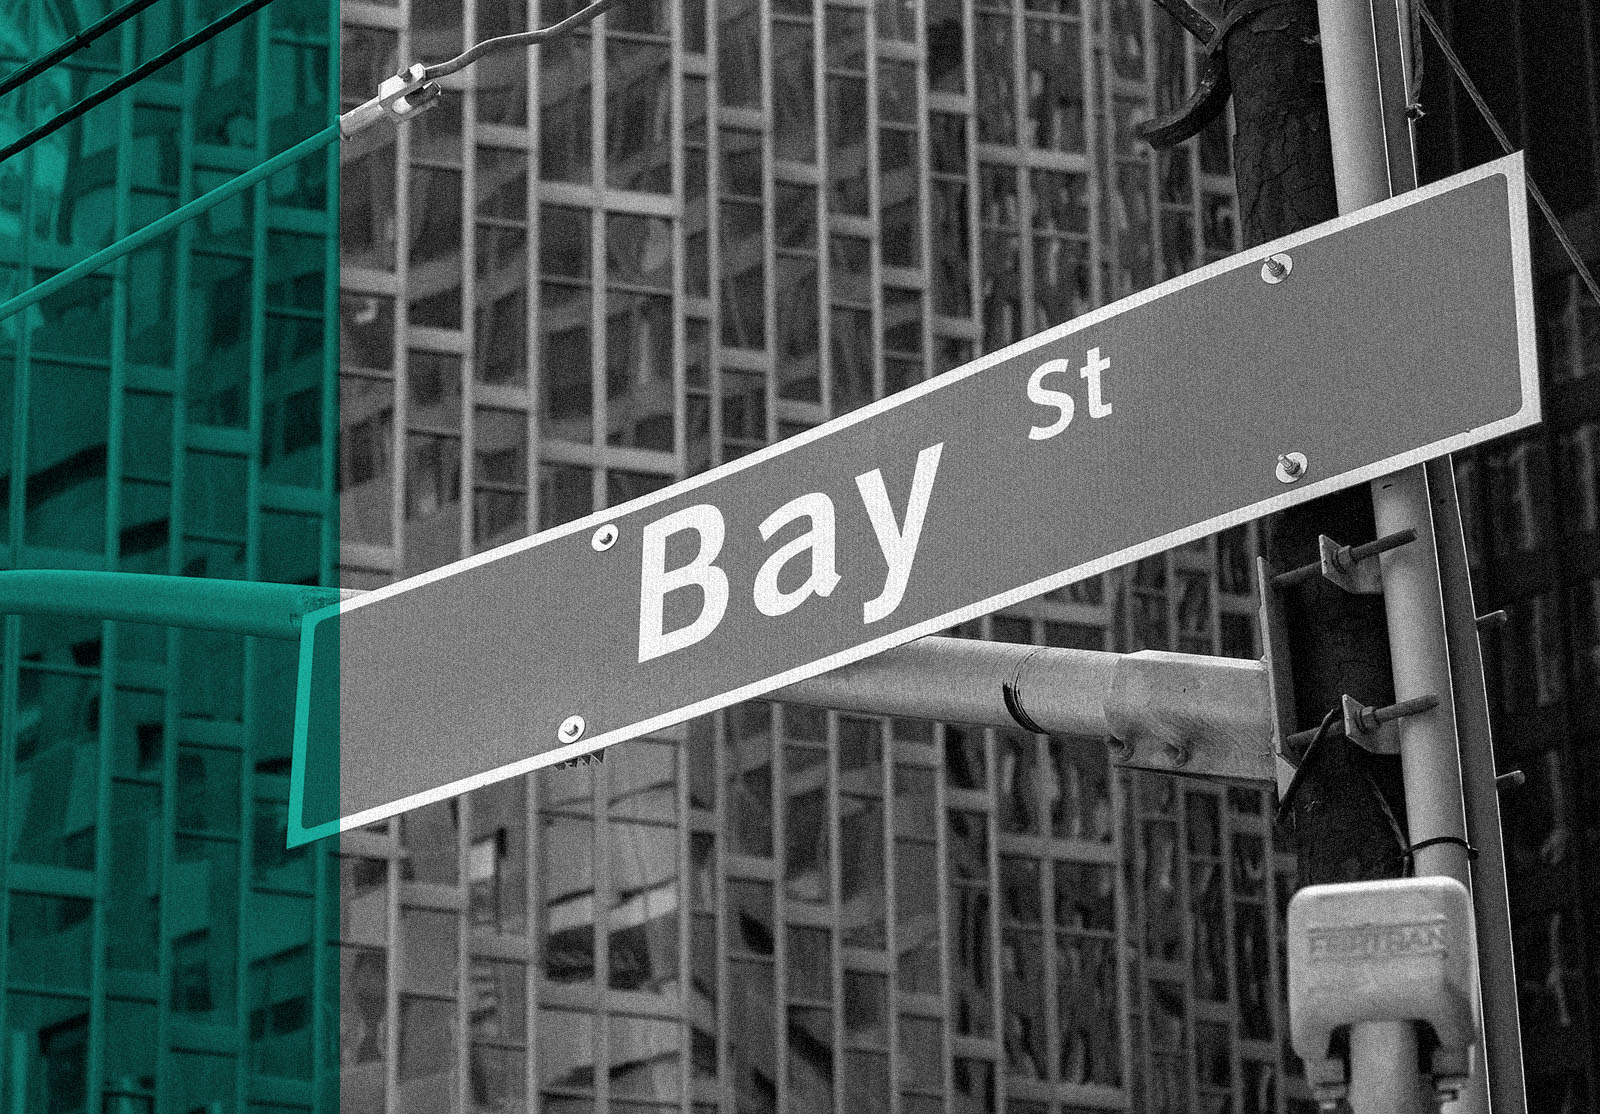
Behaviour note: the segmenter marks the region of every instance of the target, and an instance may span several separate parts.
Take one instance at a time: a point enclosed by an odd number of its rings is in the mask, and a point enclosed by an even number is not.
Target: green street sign
[[[299,843],[571,758],[773,690],[1179,544],[1539,421],[1523,164],[1513,156],[1197,270],[1084,316],[751,455],[648,496],[316,612],[303,624],[301,694],[296,721],[290,843]]]

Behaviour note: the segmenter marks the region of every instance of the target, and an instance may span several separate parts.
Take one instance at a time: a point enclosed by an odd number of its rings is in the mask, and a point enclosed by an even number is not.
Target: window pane
[[[588,34],[578,33],[552,40],[540,48],[539,59],[541,112],[540,129],[540,174],[543,179],[589,183],[592,149],[590,127],[591,113],[590,88],[591,46]]]
[[[544,434],[557,439],[586,443],[592,438],[593,414],[591,297],[587,289],[545,283],[541,285],[541,346],[539,383],[542,389],[541,419]]]
[[[666,44],[610,39],[606,45],[607,83],[606,156],[605,160],[607,183],[614,188],[668,193],[672,185],[672,134],[670,53]]]
[[[537,1027],[538,1057],[541,1086],[557,1090],[561,1093],[593,1092],[595,1067],[594,1039],[595,1033],[595,1014],[543,1008],[539,1014]]]
[[[543,815],[540,841],[543,863],[541,882],[544,893],[544,948],[546,976],[556,982],[588,981],[593,978],[595,917],[593,820],[572,817]]]
[[[777,158],[809,163],[815,161],[816,149],[812,33],[810,27],[783,22],[773,24],[774,69],[775,153]]]
[[[615,821],[610,824],[610,858],[613,895],[609,918],[610,985],[617,989],[658,992],[678,982],[678,933],[680,908],[678,878],[678,833],[674,827]]]
[[[457,934],[457,918],[452,912],[436,911],[402,907],[400,914],[400,977],[402,990],[428,994],[453,995],[457,993],[457,978],[456,967],[459,950]]]
[[[467,852],[467,868],[471,924],[501,933],[520,934],[526,932],[527,834],[525,783],[521,778],[490,785],[473,793],[472,839]]]
[[[607,413],[608,443],[671,452],[675,444],[673,376],[673,327],[670,297],[612,292],[607,299]]]
[[[13,980],[35,986],[88,990],[92,923],[90,902],[84,899],[18,892],[10,896],[7,935]]]
[[[526,1108],[526,1054],[524,1050],[485,1045],[473,1042],[469,1055],[469,1090],[473,1114],[494,1114]]]
[[[681,1039],[677,1021],[652,1018],[612,1016],[609,1027],[610,1079],[612,1094],[619,1097],[675,1101],[681,1092],[680,1079]]]

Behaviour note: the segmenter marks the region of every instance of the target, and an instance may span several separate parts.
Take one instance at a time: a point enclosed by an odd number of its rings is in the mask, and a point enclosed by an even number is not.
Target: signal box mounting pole
[[[1474,619],[1451,468],[1447,457],[1429,466],[1415,466],[1372,483],[1375,525],[1379,536],[1414,528],[1418,542],[1384,554],[1380,564],[1397,702],[1434,694],[1441,702],[1433,711],[1404,718],[1399,725],[1400,750],[1415,874],[1449,876],[1473,888],[1463,784],[1464,764],[1473,784],[1474,837],[1489,861],[1480,861],[1474,904],[1486,962],[1478,971],[1494,1075],[1486,1081],[1484,1040],[1477,1043],[1473,1076],[1452,1108],[1462,1114],[1488,1111],[1492,1083],[1496,1114],[1522,1114],[1524,1101],[1497,807],[1480,799],[1488,737],[1477,636],[1465,637]],[[1412,138],[1410,28],[1400,19],[1405,0],[1317,0],[1338,203],[1342,215],[1418,185]],[[1408,1040],[1410,1053],[1390,1047],[1383,1056],[1369,1055],[1373,1042],[1359,1032],[1350,1037],[1352,1104],[1357,1112],[1414,1109],[1415,1032],[1411,1027],[1386,1025],[1383,1040]]]

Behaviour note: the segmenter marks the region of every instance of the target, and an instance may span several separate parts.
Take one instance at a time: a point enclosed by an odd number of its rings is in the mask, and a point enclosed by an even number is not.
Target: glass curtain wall
[[[477,64],[408,129],[371,129],[345,148],[341,168],[341,583],[371,588],[634,497],[787,436],[1237,248],[1228,130],[1222,123],[1173,153],[1153,154],[1131,129],[1182,100],[1196,77],[1192,45],[1144,0],[718,0],[629,0],[570,38]],[[1288,889],[1262,794],[1117,772],[1104,744],[751,703],[609,751],[603,762],[511,780],[341,837],[342,1105],[349,1114],[451,1110],[720,1114],[877,1110],[905,1114],[1081,1114],[1097,1110],[1282,1112],[1309,1108],[1286,1055],[1277,920]],[[1241,529],[967,625],[967,636],[1113,650],[1149,647],[1255,656],[1251,534]],[[403,63],[440,60],[485,37],[553,22],[581,5],[533,0],[366,3],[343,4],[342,103],[358,104]]]

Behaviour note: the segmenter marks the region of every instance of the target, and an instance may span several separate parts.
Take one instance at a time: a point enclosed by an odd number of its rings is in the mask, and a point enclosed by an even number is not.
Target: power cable
[[[101,89],[77,102],[50,120],[27,133],[0,150],[1,163],[64,127],[101,104],[235,25],[268,4],[272,0],[247,0],[243,4]]]
[[[549,26],[488,39],[471,47],[453,59],[430,65],[414,63],[383,82],[375,96],[340,116],[344,137],[349,138],[385,116],[395,123],[407,121],[434,105],[443,92],[438,79],[455,73],[490,53],[538,44],[556,38],[597,17],[616,4],[619,0],[595,0],[584,8]]]
[[[1436,842],[1442,842],[1455,837],[1441,837],[1424,841],[1414,846],[1410,844],[1386,797],[1368,769],[1363,766],[1361,770],[1362,776],[1387,824],[1391,833],[1395,838],[1398,848],[1398,858],[1402,865],[1405,877],[1415,875],[1414,851],[1419,847]]]
[[[290,148],[267,159],[223,184],[24,291],[0,305],[0,320],[4,320],[42,300],[61,287],[130,253],[181,224],[198,216],[249,187],[337,140],[340,136],[338,124],[334,123]]]
[[[133,0],[121,7],[115,9],[90,26],[80,31],[50,51],[27,63],[0,80],[0,97],[91,44],[103,35],[157,2],[157,0]]]
[[[1321,746],[1342,709],[1336,705],[1327,712],[1306,748],[1288,785],[1282,795],[1274,817],[1276,825],[1286,826],[1303,780],[1312,763],[1320,753]]]
[[[426,67],[415,66],[388,80],[397,88],[346,114],[335,123],[156,220],[0,304],[1,321],[38,303],[60,288],[115,261],[266,178],[341,138],[343,122],[360,115],[366,123],[375,117],[369,108],[401,118],[422,108],[438,93],[438,85],[429,83]],[[61,114],[0,151],[0,163],[253,13],[272,0],[251,0]],[[453,73],[490,52],[539,42],[563,33],[596,17],[619,0],[596,0],[586,8],[549,27],[488,40],[436,68],[441,74]],[[402,107],[409,96],[418,99],[412,107]]]
[[[423,76],[430,80],[452,74],[491,52],[539,43],[549,38],[553,38],[595,18],[616,4],[619,0],[596,0],[586,7],[558,22],[547,27],[492,38],[477,44],[452,60],[425,67]]]
[[[1423,0],[1415,0],[1419,13],[1458,79],[1506,154],[1513,154],[1515,149],[1487,103],[1467,73],[1459,57],[1447,41],[1439,24]],[[1600,305],[1600,286],[1529,173],[1526,188],[1551,226],[1557,238],[1596,302]]]

